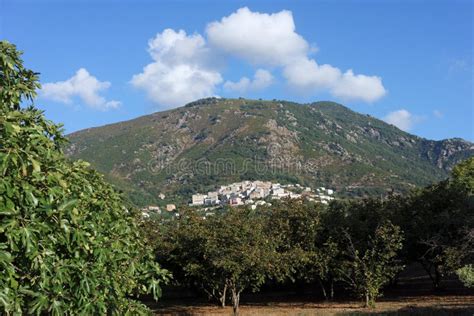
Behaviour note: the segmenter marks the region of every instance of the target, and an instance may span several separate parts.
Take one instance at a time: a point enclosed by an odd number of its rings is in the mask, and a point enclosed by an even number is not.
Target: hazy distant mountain
[[[331,102],[318,102],[303,105],[284,101],[270,101],[210,98],[196,101],[180,108],[144,116],[128,121],[80,131],[69,135],[71,143],[65,152],[74,159],[80,158],[88,161],[131,197],[134,202],[139,205],[158,203],[158,193],[167,194],[166,200],[188,199],[191,193],[197,191],[205,192],[217,185],[248,179],[272,180],[282,182],[296,182],[312,186],[324,186],[336,189],[340,193],[351,195],[384,194],[389,190],[404,191],[413,186],[424,185],[446,178],[452,166],[461,160],[474,155],[474,144],[459,138],[435,141],[414,136],[371,116],[358,114],[339,104]]]

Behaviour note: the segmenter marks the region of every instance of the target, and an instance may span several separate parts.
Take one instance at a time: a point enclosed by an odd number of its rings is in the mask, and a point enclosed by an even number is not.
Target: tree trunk
[[[376,295],[375,295],[368,290],[366,290],[365,295],[365,307],[368,308],[375,308],[375,303]]]
[[[238,290],[234,287],[232,289],[232,298],[233,310],[233,314],[234,316],[238,316],[239,314],[239,305],[240,295],[240,291],[236,291]]]
[[[330,280],[330,299],[333,300],[334,298],[334,281],[332,277]]]
[[[435,265],[434,270],[435,275],[434,280],[434,286],[435,290],[439,290],[440,288],[441,277],[441,273],[440,273],[437,265]]]
[[[433,277],[432,271],[433,265],[429,264],[426,264],[422,261],[420,261],[421,264],[424,269],[427,273],[431,281],[432,281],[433,287],[435,290],[438,289],[439,285],[439,277],[437,274],[437,268],[438,267],[434,266],[434,273],[435,275]]]
[[[326,300],[328,299],[326,290],[322,280],[319,277],[318,280],[323,293],[324,299]]]
[[[219,299],[222,308],[225,308],[226,302],[226,298],[227,284],[226,284],[223,289],[223,290]]]
[[[435,290],[439,290],[442,276],[439,270],[439,266],[436,264],[429,264],[428,266],[424,264],[421,262],[422,265],[426,272],[427,272],[430,279],[432,282],[434,291]],[[433,268],[434,272],[432,274],[432,270]]]

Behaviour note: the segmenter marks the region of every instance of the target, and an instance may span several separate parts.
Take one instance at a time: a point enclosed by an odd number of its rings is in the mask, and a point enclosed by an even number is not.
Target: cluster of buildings
[[[309,187],[302,186],[299,184],[289,184],[283,185],[279,183],[273,183],[269,181],[244,181],[237,182],[227,185],[220,186],[217,190],[208,192],[207,194],[193,194],[190,206],[201,206],[208,210],[214,209],[226,205],[235,206],[246,205],[255,210],[260,205],[271,205],[271,200],[278,200],[286,198],[295,199],[304,198],[311,201],[327,204],[334,199],[334,190],[323,187],[318,188],[314,190]],[[147,218],[153,213],[161,214],[163,210],[157,206],[148,206],[142,209],[142,213],[143,217]],[[163,209],[169,212],[175,212],[177,208],[175,204],[167,204]],[[164,195],[160,194],[160,199],[165,199]]]
[[[242,205],[252,205],[252,207],[266,203],[264,200],[278,200],[284,198],[297,199],[303,197],[311,201],[317,201],[326,204],[333,199],[334,190],[321,187],[313,191],[310,187],[304,187],[298,184],[282,185],[278,183],[273,183],[269,181],[242,181],[222,186],[215,191],[208,192],[207,194],[196,194],[192,195],[192,201],[190,206],[204,206],[227,205],[235,206]]]

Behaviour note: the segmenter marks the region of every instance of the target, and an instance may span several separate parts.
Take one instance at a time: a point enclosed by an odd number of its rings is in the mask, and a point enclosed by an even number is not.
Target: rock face
[[[164,192],[169,200],[178,200],[194,191],[203,192],[218,185],[246,179],[256,179],[299,183],[310,186],[327,186],[349,195],[383,194],[389,189],[403,191],[415,186],[428,184],[446,177],[455,163],[474,155],[474,144],[461,139],[450,139],[439,141],[428,140],[404,132],[391,125],[369,116],[356,113],[341,105],[331,102],[318,102],[304,105],[282,101],[271,101],[211,98],[196,101],[177,109],[152,114],[128,121],[80,131],[69,135],[71,143],[65,152],[73,159],[86,159],[126,193],[138,206],[158,201],[160,192]]]

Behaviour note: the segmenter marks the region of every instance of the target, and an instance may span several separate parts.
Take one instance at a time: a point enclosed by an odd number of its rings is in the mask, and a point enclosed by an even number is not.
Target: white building
[[[204,200],[204,204],[209,205],[215,205],[220,203],[219,197],[218,196],[218,192],[214,191],[210,192],[208,192],[208,193]]]
[[[277,187],[273,187],[272,190],[272,195],[275,196],[280,196],[280,197],[285,194],[285,190],[282,188]]]
[[[204,205],[205,200],[206,196],[207,195],[199,194],[195,194],[193,195],[192,196],[192,205],[198,206],[196,205]]]

